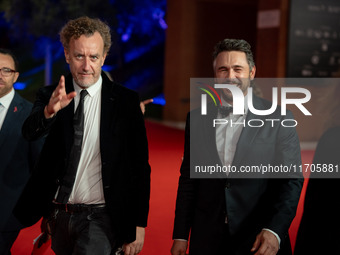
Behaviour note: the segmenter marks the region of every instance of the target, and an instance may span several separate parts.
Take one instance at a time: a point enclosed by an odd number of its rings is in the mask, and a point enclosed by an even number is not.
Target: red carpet
[[[293,221],[289,230],[289,232],[292,248],[294,250],[296,238],[297,233],[301,219],[303,211],[303,207],[305,195],[306,190],[308,182],[308,179],[305,179],[304,182],[303,188],[301,194],[300,199],[297,210],[297,213]],[[301,156],[302,154],[302,164],[312,163],[313,158],[314,154],[314,149],[313,151],[309,150],[304,150],[306,151],[302,151]]]
[[[146,122],[149,143],[150,157],[150,164],[152,169],[151,182],[151,198],[149,219],[144,247],[141,255],[159,255],[170,254],[175,205],[179,172],[184,145],[184,131],[178,130],[160,125],[152,122]],[[29,228],[22,230],[12,249],[12,255],[26,255],[31,254],[34,239],[40,234],[40,225],[37,224]],[[304,199],[305,186],[301,197],[297,215],[292,224],[290,232],[293,248],[295,244],[296,234],[302,213],[302,203]],[[302,153],[303,159],[303,163],[311,163],[314,151],[305,151]],[[55,254],[49,249],[44,255]]]

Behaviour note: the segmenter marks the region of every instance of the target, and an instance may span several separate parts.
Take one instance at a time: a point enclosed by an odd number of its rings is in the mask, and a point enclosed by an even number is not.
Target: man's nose
[[[228,70],[230,71],[226,72],[226,74],[225,78],[229,79],[233,79],[236,78],[235,72],[232,70]]]
[[[84,70],[86,71],[90,70],[90,60],[88,58],[84,58],[83,67]]]

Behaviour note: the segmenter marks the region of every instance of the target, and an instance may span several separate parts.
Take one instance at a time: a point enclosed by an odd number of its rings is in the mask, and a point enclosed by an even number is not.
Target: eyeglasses
[[[11,76],[12,74],[13,73],[18,72],[9,68],[3,67],[5,68],[1,68],[0,71],[2,76],[7,77]]]

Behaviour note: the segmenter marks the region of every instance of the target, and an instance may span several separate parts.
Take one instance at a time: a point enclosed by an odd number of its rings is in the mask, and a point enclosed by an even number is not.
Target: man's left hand
[[[135,255],[141,252],[142,248],[143,248],[145,233],[145,228],[141,227],[137,227],[136,230],[136,240],[133,242],[128,244],[124,244],[123,246],[124,254],[127,255]]]
[[[257,236],[255,241],[251,250],[251,252],[256,252],[255,255],[276,255],[279,249],[279,243],[275,235],[272,233],[268,231],[264,230],[262,230]]]

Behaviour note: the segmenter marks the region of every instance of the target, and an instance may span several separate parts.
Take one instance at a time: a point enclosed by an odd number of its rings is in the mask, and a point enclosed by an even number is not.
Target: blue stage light
[[[153,102],[151,103],[156,104],[164,106],[166,103],[165,96],[164,98],[164,93],[162,93],[157,96],[153,98]]]
[[[14,89],[17,90],[24,90],[27,86],[27,84],[22,82],[17,82],[13,84]]]

